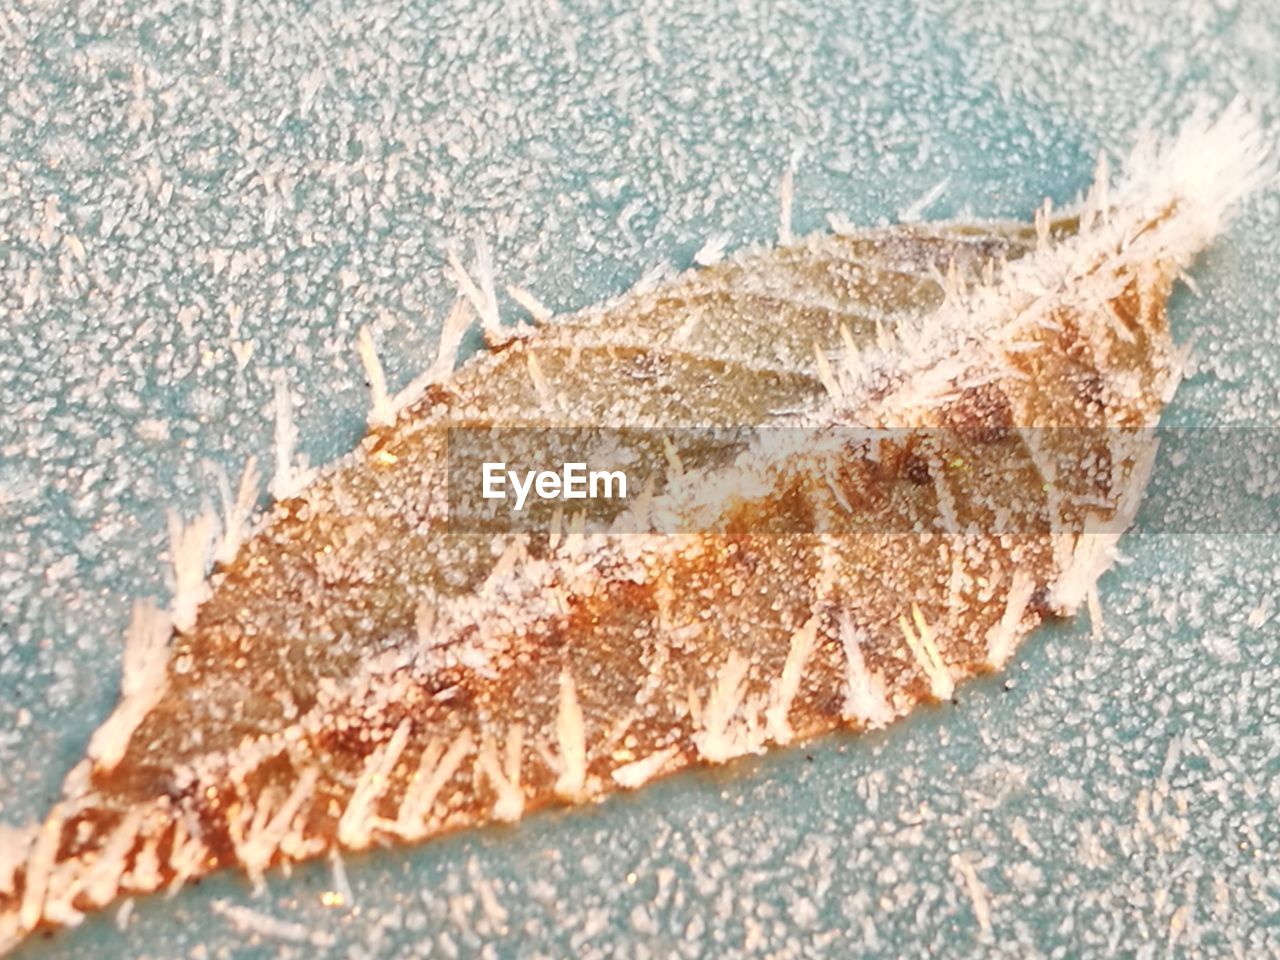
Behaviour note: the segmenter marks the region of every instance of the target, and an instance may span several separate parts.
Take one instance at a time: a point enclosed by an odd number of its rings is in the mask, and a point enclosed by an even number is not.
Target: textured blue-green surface
[[[775,235],[779,174],[795,160],[797,229],[823,228],[828,211],[859,223],[889,222],[944,180],[929,217],[1026,215],[1046,195],[1065,203],[1087,183],[1099,148],[1121,155],[1144,123],[1171,130],[1199,99],[1249,95],[1274,131],[1280,95],[1280,10],[1259,1],[1099,3],[958,2],[686,3],[631,9],[558,2],[487,3],[41,2],[0,1],[0,821],[23,823],[42,815],[117,695],[122,631],[132,597],[164,596],[165,509],[193,512],[214,492],[204,461],[236,471],[250,453],[269,461],[271,373],[285,367],[299,396],[303,447],[317,463],[348,449],[360,435],[367,401],[354,347],[356,329],[370,323],[396,383],[427,365],[452,289],[442,251],[482,230],[493,242],[499,276],[566,310],[616,294],[664,260],[683,267],[708,237],[726,232],[733,247]],[[923,956],[1264,956],[1280,954],[1280,657],[1275,540],[1205,534],[1129,537],[1130,562],[1104,579],[1105,637],[1093,641],[1083,622],[1036,634],[1006,676],[964,687],[960,705],[925,711],[875,737],[839,737],[719,771],[683,776],[600,806],[347,860],[355,907],[323,906],[334,877],[324,863],[271,877],[256,897],[241,876],[223,874],[172,898],[140,898],[120,931],[114,909],[22,952],[24,956]],[[1255,199],[1194,272],[1201,293],[1174,298],[1175,329],[1197,339],[1198,371],[1168,411],[1173,422],[1275,425],[1280,418],[1280,205],[1274,192]],[[209,910],[220,898],[333,935],[331,949],[253,937]],[[971,864],[990,900],[990,934],[981,931],[959,862]]]

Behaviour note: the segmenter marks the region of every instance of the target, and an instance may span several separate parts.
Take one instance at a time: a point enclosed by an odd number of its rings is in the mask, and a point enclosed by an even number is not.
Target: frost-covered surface
[[[0,819],[15,824],[40,816],[118,694],[123,630],[133,597],[165,597],[166,508],[192,513],[217,491],[205,459],[235,475],[249,453],[269,463],[274,370],[284,366],[304,404],[296,415],[303,450],[318,463],[352,446],[368,413],[355,332],[371,323],[393,390],[428,363],[452,290],[443,249],[485,231],[501,278],[564,310],[608,297],[666,258],[684,266],[712,235],[728,233],[731,246],[774,236],[779,173],[795,159],[796,229],[817,228],[828,210],[865,224],[899,215],[1026,215],[1047,191],[1061,202],[1088,180],[1096,148],[1124,149],[1144,119],[1172,128],[1200,94],[1250,93],[1268,114],[1280,91],[1280,16],[1243,4],[1039,14],[1013,3],[907,10],[869,5],[692,6],[645,16],[514,7],[332,10],[225,3],[192,13],[135,4],[0,10],[0,310]],[[514,952],[668,954],[845,951],[1037,954],[1178,949],[1253,956],[1275,952],[1280,759],[1277,549],[1270,539],[1150,536],[1125,542],[1133,562],[1104,579],[1105,639],[1091,643],[1085,624],[1037,635],[1002,679],[971,689],[960,706],[929,711],[882,735],[837,739],[712,774],[687,776],[593,810],[541,815],[509,828],[349,860],[344,884],[328,866],[272,876],[258,899],[237,876],[136,906],[122,935],[106,915],[27,953],[65,956],[102,942],[102,956],[251,950],[254,912],[278,919],[260,953],[315,954],[330,937],[295,943],[281,931],[331,934],[335,954]],[[1198,335],[1198,371],[1169,409],[1173,422],[1275,424],[1280,412],[1276,194],[1257,199],[1194,271],[1202,295],[1174,300],[1175,330]]]

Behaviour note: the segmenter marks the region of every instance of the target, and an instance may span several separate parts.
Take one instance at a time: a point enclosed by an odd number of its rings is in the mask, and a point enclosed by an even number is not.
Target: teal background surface
[[[248,455],[270,465],[272,374],[287,369],[298,397],[302,448],[318,464],[352,448],[368,407],[354,342],[359,326],[370,324],[394,385],[428,365],[452,291],[443,251],[481,231],[492,240],[498,276],[567,311],[621,292],[659,263],[685,267],[708,236],[728,234],[731,249],[775,237],[780,173],[794,161],[796,230],[824,229],[829,211],[860,224],[889,223],[942,183],[928,218],[1026,216],[1045,196],[1067,203],[1088,184],[1098,150],[1122,156],[1143,124],[1171,131],[1198,103],[1248,95],[1274,132],[1280,96],[1280,7],[1262,2],[715,2],[631,6],[585,3],[28,2],[0,0],[0,821],[18,825],[42,816],[118,694],[122,632],[134,597],[165,598],[165,510],[194,514],[215,492],[207,462],[236,475]],[[1004,675],[961,688],[959,705],[925,710],[875,736],[839,736],[719,770],[681,776],[589,809],[538,814],[519,824],[346,859],[355,905],[325,907],[334,869],[325,862],[271,875],[256,896],[240,875],[222,874],[171,898],[148,897],[18,951],[29,959],[59,957],[1280,956],[1280,636],[1276,540],[1209,533],[1128,537],[1128,562],[1103,579],[1103,639],[1081,621],[1038,632]],[[1199,296],[1181,290],[1170,307],[1180,337],[1196,336],[1196,369],[1167,414],[1175,424],[1276,426],[1280,416],[1280,196],[1260,194],[1194,270]],[[332,939],[328,948],[249,935],[210,908],[219,899],[273,915]],[[982,932],[959,863],[988,891],[991,931]]]

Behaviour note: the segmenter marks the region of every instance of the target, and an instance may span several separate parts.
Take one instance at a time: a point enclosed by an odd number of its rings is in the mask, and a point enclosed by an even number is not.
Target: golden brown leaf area
[[[900,359],[928,346],[933,315],[977,287],[998,288],[999,265],[1077,240],[1075,219],[1047,229],[1008,225],[887,228],[851,236],[816,237],[684,275],[662,288],[524,332],[465,364],[294,498],[279,502],[230,564],[215,569],[193,628],[173,634],[155,683],[128,683],[122,709],[146,702],[115,742],[99,743],[0,890],[0,915],[9,935],[69,922],[123,894],[157,890],[236,864],[253,874],[333,849],[421,839],[551,804],[590,801],[702,761],[715,763],[840,728],[880,727],[925,702],[949,699],[957,682],[1003,665],[1019,640],[1048,615],[1073,611],[1105,565],[1107,543],[1072,533],[983,533],[996,508],[1030,519],[1113,518],[1140,477],[1140,458],[1092,432],[1051,454],[1068,468],[1044,476],[1045,454],[1020,427],[1150,425],[1175,380],[1163,304],[1180,263],[1124,261],[1105,299],[1038,292],[1012,304],[988,340],[1013,344],[990,369],[957,369],[955,382],[936,386],[949,356],[914,368]],[[712,533],[590,535],[573,532],[479,536],[446,527],[446,429],[458,425],[672,428],[766,424],[793,417],[808,425],[906,428],[873,455],[854,445],[780,464],[767,492],[727,504]],[[838,368],[882,364],[891,373],[833,396],[814,346]],[[690,473],[720,455],[675,430],[676,456]],[[134,630],[167,629],[164,615],[140,609]],[[851,533],[840,526],[852,505],[871,522]],[[794,533],[755,532],[782,516],[795,519]],[[1025,306],[1035,319],[1006,334]]]

